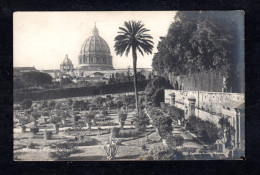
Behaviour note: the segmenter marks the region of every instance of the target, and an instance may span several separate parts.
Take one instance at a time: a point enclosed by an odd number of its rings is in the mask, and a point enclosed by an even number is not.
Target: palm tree
[[[122,56],[125,51],[125,53],[127,57],[130,50],[131,48],[132,52],[133,62],[134,76],[134,80],[135,96],[137,115],[139,116],[138,100],[137,85],[137,72],[136,68],[137,60],[137,55],[136,51],[138,50],[143,56],[145,52],[147,54],[152,54],[153,45],[153,41],[151,41],[152,37],[151,35],[145,33],[151,30],[149,30],[145,28],[141,21],[135,22],[137,21],[130,21],[128,22],[124,22],[124,27],[119,27],[120,30],[115,38],[115,43],[114,47],[116,54]]]

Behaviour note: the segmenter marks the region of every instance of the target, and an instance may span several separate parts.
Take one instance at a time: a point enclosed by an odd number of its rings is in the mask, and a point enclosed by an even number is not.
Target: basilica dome
[[[78,56],[78,60],[79,66],[78,64],[78,69],[87,70],[106,70],[113,69],[112,61],[112,57],[110,51],[110,49],[107,43],[103,38],[99,36],[99,32],[97,28],[96,29],[96,25],[92,31],[93,35],[86,39],[81,48],[79,58]]]

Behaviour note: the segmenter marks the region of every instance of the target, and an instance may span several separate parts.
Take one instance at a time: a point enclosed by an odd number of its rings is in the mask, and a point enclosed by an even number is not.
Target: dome
[[[62,64],[65,65],[72,65],[72,61],[68,58],[68,55],[66,55],[65,59],[64,59]]]
[[[112,62],[112,57],[110,51],[110,49],[107,43],[103,38],[99,36],[99,32],[95,24],[93,31],[92,29],[92,31],[93,35],[86,39],[81,48],[79,58],[78,56],[79,62],[79,64],[78,69],[91,70],[102,70],[113,69]]]
[[[63,71],[69,71],[74,69],[73,66],[72,62],[68,57],[68,55],[66,55],[64,60],[63,61],[60,65],[60,70]]]
[[[98,28],[97,30],[96,25],[93,30],[93,36],[91,36],[87,39],[85,41],[82,46],[81,51],[80,53],[82,54],[97,53],[101,53],[110,55],[110,49],[106,41],[101,37],[99,35]]]

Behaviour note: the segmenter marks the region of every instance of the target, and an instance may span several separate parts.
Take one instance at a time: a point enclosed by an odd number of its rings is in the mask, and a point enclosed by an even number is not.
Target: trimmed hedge
[[[133,82],[126,82],[124,83],[110,84],[99,86],[93,86],[87,87],[75,88],[57,89],[40,91],[22,92],[14,92],[14,102],[20,102],[24,100],[25,99],[37,100],[41,100],[45,99],[45,100],[49,99],[68,98],[72,97],[89,96],[103,94],[119,93],[130,92],[134,92],[134,86]],[[138,91],[144,91],[145,88],[148,82],[148,80],[144,80],[137,83],[138,87],[137,86]]]
[[[208,144],[212,144],[216,142],[217,139],[219,139],[218,134],[218,130],[217,126],[213,123],[209,121],[205,121],[200,119],[200,118],[193,116],[192,115],[189,119],[188,123],[186,125],[186,129],[192,131],[193,131],[200,135],[202,140],[206,143]]]

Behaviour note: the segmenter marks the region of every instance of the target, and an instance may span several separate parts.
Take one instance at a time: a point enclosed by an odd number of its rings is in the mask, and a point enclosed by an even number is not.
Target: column
[[[189,97],[188,100],[189,101],[188,108],[188,118],[191,116],[195,116],[195,105],[196,101],[195,97]]]
[[[170,105],[174,106],[175,104],[175,93],[171,93],[173,94],[169,94],[170,98]]]

